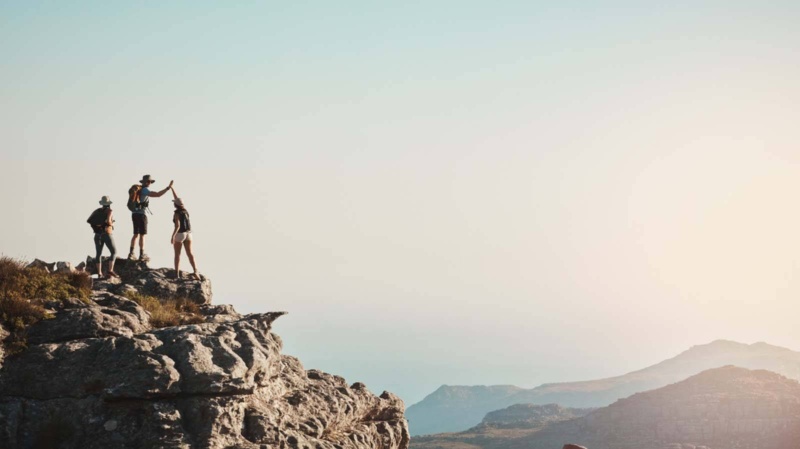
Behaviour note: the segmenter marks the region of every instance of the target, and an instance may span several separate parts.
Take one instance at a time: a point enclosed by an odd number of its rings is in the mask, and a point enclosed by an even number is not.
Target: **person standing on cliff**
[[[193,270],[193,278],[200,281],[200,277],[198,273],[192,248],[192,240],[191,225],[188,212],[185,207],[182,199],[178,197],[174,189],[172,189],[174,200],[175,211],[173,217],[174,228],[171,239],[174,250],[175,279],[180,279],[180,273],[179,269],[181,252],[182,247],[186,249],[186,253]]]
[[[129,191],[129,198],[128,207],[132,211],[133,231],[133,236],[130,245],[130,250],[128,255],[128,259],[134,260],[134,249],[137,237],[139,241],[139,259],[143,261],[148,261],[149,257],[144,253],[145,242],[145,238],[148,222],[146,213],[149,209],[149,197],[160,197],[172,187],[174,181],[170,181],[169,185],[161,191],[153,192],[148,188],[156,181],[147,173],[140,181],[141,187],[138,189],[131,188]]]
[[[113,228],[113,212],[110,207],[112,202],[108,196],[103,196],[99,202],[102,207],[97,209],[92,213],[87,221],[91,226],[94,231],[94,240],[96,251],[96,270],[99,277],[103,278],[101,255],[104,246],[107,246],[110,252],[108,269],[107,273],[109,277],[119,277],[114,271],[116,252],[115,244],[112,236]]]

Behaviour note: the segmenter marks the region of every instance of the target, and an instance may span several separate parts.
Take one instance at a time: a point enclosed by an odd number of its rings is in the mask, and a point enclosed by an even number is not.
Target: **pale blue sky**
[[[402,395],[410,406],[441,384],[515,384],[523,386],[617,374],[666,358],[692,345],[720,338],[800,347],[798,260],[798,136],[800,9],[795,2],[453,2],[163,2],[157,3],[0,1],[0,195],[4,211],[0,252],[17,257],[78,261],[93,250],[85,219],[104,193],[117,200],[117,246],[125,253],[132,229],[123,203],[126,189],[148,172],[163,186],[172,178],[192,214],[200,269],[213,279],[216,302],[231,303],[244,312],[289,310],[275,326],[289,352],[310,368],[319,368]],[[156,265],[170,266],[170,203],[155,199],[149,250]]]

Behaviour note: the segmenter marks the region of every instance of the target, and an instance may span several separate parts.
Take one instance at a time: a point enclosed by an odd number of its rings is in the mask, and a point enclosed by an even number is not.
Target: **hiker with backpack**
[[[191,225],[188,211],[186,210],[182,199],[178,197],[174,189],[172,189],[174,199],[175,211],[173,217],[174,228],[171,239],[174,250],[175,279],[180,279],[180,274],[179,267],[180,263],[181,247],[185,247],[188,258],[193,269],[193,279],[200,280],[196,265],[192,248],[192,242]]]
[[[133,231],[133,236],[130,245],[130,251],[128,255],[128,259],[134,259],[134,249],[137,237],[139,241],[139,259],[145,261],[149,260],[149,257],[144,253],[145,239],[147,232],[147,226],[148,222],[146,212],[149,211],[149,197],[160,197],[172,188],[173,182],[172,180],[164,190],[153,192],[149,188],[155,181],[149,174],[143,176],[139,184],[133,185],[128,192],[128,199],[127,208],[132,211]]]
[[[112,202],[108,196],[103,196],[99,202],[102,207],[95,210],[87,220],[94,232],[94,240],[96,251],[96,255],[97,273],[100,278],[103,278],[101,258],[103,247],[107,246],[110,252],[108,269],[107,273],[109,277],[119,277],[114,271],[116,251],[115,244],[112,236],[114,219],[113,218],[113,212],[110,207]]]

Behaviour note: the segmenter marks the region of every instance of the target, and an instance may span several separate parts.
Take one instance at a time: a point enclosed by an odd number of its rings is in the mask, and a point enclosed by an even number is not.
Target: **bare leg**
[[[145,234],[141,234],[139,237],[139,244],[140,252],[143,253],[144,253],[145,241]]]
[[[175,277],[179,279],[179,270],[181,251],[182,245],[180,242],[176,242],[173,244],[174,250],[174,257]]]
[[[139,236],[138,234],[134,234],[131,240],[130,245],[130,256],[134,255],[133,254],[133,251],[135,247],[136,241]]]
[[[184,242],[185,249],[186,247],[186,252],[194,272],[196,276],[197,274],[197,268],[195,262],[194,255],[192,249],[192,240],[188,240]]]

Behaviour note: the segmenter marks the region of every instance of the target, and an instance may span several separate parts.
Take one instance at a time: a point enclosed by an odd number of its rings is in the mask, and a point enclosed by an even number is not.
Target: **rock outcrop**
[[[120,282],[97,282],[91,301],[67,301],[52,310],[53,318],[35,323],[28,331],[28,349],[6,358],[0,372],[0,449],[46,448],[81,449],[140,448],[220,449],[224,448],[407,449],[409,438],[402,400],[389,392],[374,396],[361,382],[350,385],[342,378],[315,370],[306,371],[298,359],[280,353],[282,344],[271,326],[284,312],[240,315],[230,306],[210,305],[210,283],[207,279],[174,281],[165,276],[169,270],[151,270],[139,262],[119,265]],[[184,292],[196,295],[205,323],[153,329],[148,312],[123,294],[131,288],[146,294]]]
[[[200,274],[200,280],[196,280],[185,272],[179,272],[179,279],[175,279],[175,270],[166,268],[151,269],[146,262],[137,260],[117,259],[115,263],[115,271],[120,277],[119,281],[111,280],[111,284],[103,287],[115,293],[122,294],[133,291],[137,293],[161,298],[174,297],[182,297],[187,298],[198,304],[210,304],[212,300],[211,280]],[[90,255],[85,262],[85,270],[91,274],[96,274],[96,265]]]

